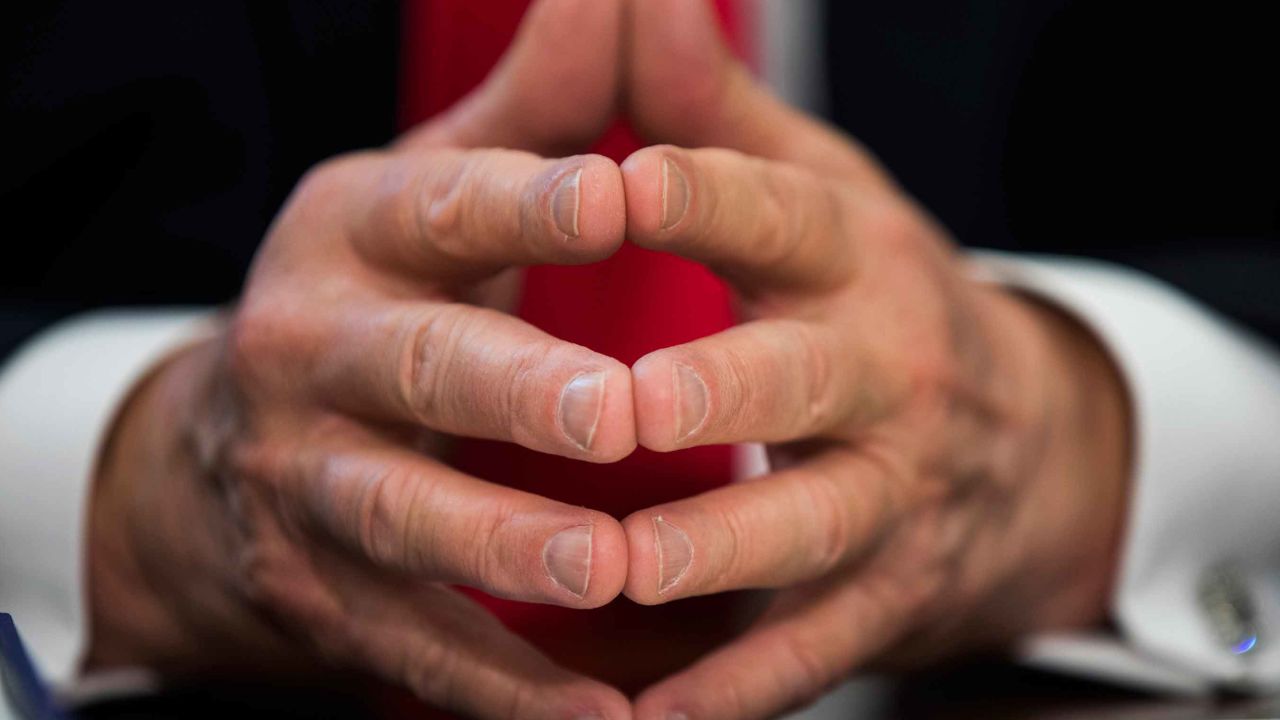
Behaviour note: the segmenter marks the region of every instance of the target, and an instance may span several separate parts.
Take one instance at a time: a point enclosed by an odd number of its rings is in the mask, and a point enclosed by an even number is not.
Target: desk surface
[[[1220,718],[1280,718],[1280,699],[1221,698],[1212,700],[1172,700],[1067,678],[1001,663],[981,663],[900,678],[866,678],[849,683],[832,698],[796,716],[799,720],[842,720],[852,713],[861,720],[934,718],[998,720],[1013,719],[1136,718],[1140,720],[1206,720]],[[102,703],[85,709],[78,715],[87,720],[186,718],[325,718],[343,719],[368,717],[367,707],[358,698],[347,695],[305,693],[247,687],[191,688],[157,697]]]

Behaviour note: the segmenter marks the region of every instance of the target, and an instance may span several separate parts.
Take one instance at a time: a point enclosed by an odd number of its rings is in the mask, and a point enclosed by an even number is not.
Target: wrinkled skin
[[[804,703],[859,668],[913,665],[1042,630],[1091,626],[1103,618],[1125,497],[1128,422],[1124,388],[1103,351],[1083,328],[1035,301],[977,282],[945,232],[856,143],[772,99],[728,54],[704,5],[683,0],[542,0],[529,15],[516,44],[487,84],[445,116],[387,147],[325,162],[303,180],[267,235],[240,303],[212,337],[172,356],[137,388],[117,421],[95,485],[91,525],[91,667],[147,663],[181,674],[287,668],[303,677],[351,666],[410,689],[427,702],[479,717],[758,718]],[[650,354],[631,367],[546,335],[500,311],[519,266],[605,259],[624,240],[705,263],[734,287],[745,323],[721,334]],[[645,605],[745,588],[773,589],[766,612],[743,635],[630,699],[605,684],[558,666],[449,587],[473,586],[499,596],[580,608],[599,607],[621,594]],[[498,439],[590,462],[612,462],[639,445],[660,451],[729,442],[766,442],[773,463],[769,475],[633,514],[623,521],[465,476],[436,458],[451,434]],[[620,165],[596,156],[541,159],[583,150],[620,108],[652,143]]]

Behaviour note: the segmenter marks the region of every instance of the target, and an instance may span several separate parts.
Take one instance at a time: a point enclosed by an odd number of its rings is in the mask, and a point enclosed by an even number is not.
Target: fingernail
[[[591,372],[581,374],[572,379],[563,389],[559,405],[559,420],[562,432],[582,450],[590,450],[602,411],[605,376],[605,372]]]
[[[664,593],[680,581],[691,563],[693,552],[691,541],[685,532],[666,521],[660,516],[656,516],[653,520],[658,570],[658,593]]]
[[[689,716],[682,712],[674,712],[667,714],[666,719],[669,720],[690,720]]]
[[[579,168],[563,178],[552,196],[552,212],[555,223],[560,231],[570,238],[579,238],[580,181],[583,169]]]
[[[663,158],[661,191],[663,208],[662,212],[661,229],[667,229],[680,222],[687,210],[689,195],[687,182],[678,165],[668,158]]]
[[[706,418],[708,407],[708,392],[706,384],[692,367],[679,363],[673,363],[673,391],[675,403],[677,426],[677,442],[681,442],[698,430]]]
[[[580,598],[586,595],[590,578],[593,527],[588,524],[569,528],[561,531],[548,540],[543,550],[543,558],[545,569],[554,582]]]

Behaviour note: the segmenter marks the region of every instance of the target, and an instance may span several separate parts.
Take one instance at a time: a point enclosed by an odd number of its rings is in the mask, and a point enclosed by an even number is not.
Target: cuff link
[[[1244,576],[1236,566],[1224,563],[1208,568],[1201,577],[1198,588],[1198,599],[1213,634],[1224,649],[1239,657],[1248,659],[1255,655],[1262,640],[1257,618],[1257,610],[1251,590]]]

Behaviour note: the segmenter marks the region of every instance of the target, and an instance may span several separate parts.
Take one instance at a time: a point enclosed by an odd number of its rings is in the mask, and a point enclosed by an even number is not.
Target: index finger
[[[834,287],[851,277],[855,269],[855,240],[845,227],[846,199],[840,186],[809,171],[787,163],[769,161],[723,149],[683,149],[672,146],[656,146],[637,151],[621,165],[626,200],[628,238],[640,246],[683,256],[707,265],[740,287],[788,289],[808,293]]]
[[[335,226],[359,254],[383,269],[414,279],[463,284],[490,275],[508,266],[540,264],[583,264],[607,258],[621,245],[625,220],[621,178],[616,163],[599,156],[580,156],[552,161],[523,152],[500,150],[443,150],[413,153],[367,153],[341,158],[319,167],[302,183],[291,208],[294,214],[317,213]]]

